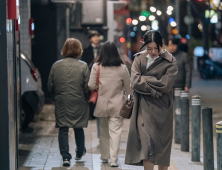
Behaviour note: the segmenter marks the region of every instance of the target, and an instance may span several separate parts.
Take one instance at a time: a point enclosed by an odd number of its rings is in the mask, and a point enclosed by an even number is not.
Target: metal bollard
[[[217,142],[217,170],[222,170],[222,121],[221,121],[216,124]]]
[[[200,162],[200,139],[201,117],[201,97],[197,95],[192,97],[192,151],[191,160],[196,162]]]
[[[182,93],[181,91],[181,98],[180,102],[181,108],[181,127],[180,125],[181,131],[181,151],[188,151],[189,153],[189,102],[188,95],[189,95],[188,93],[183,91]]]
[[[204,159],[204,170],[214,170],[214,162],[213,139],[212,115],[212,108],[203,108],[202,111],[202,119],[203,137],[203,141]]]
[[[174,91],[174,104],[175,120],[175,143],[180,144],[180,140],[181,136],[180,127],[181,111],[180,104],[180,98],[181,90],[183,89],[179,88],[175,88]]]

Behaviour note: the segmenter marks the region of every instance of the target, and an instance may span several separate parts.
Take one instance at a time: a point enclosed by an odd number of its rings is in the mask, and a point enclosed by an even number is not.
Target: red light
[[[120,40],[121,43],[124,43],[125,42],[125,38],[123,37],[121,37]]]
[[[31,74],[34,80],[37,82],[37,74],[35,70],[31,69]]]
[[[181,43],[186,44],[187,42],[188,41],[184,38],[181,38]]]
[[[131,18],[127,18],[126,21],[127,24],[129,24],[133,21],[132,20]]]

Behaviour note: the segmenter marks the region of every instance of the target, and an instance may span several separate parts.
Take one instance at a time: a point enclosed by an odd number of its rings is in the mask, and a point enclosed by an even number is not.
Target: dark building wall
[[[57,42],[56,21],[56,9],[54,4],[50,4],[46,5],[36,5],[32,6],[31,13],[31,15],[34,20],[35,26],[35,30],[34,32],[35,36],[32,40],[32,60],[35,66],[38,68],[41,75],[42,81],[42,88],[45,94],[45,98],[47,99],[51,98],[51,97],[47,89],[47,86],[48,78],[51,67],[56,60],[57,62]]]

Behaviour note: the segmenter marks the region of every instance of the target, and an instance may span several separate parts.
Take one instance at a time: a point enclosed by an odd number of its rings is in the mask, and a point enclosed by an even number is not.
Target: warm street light
[[[174,21],[169,24],[173,27],[176,27],[177,25],[178,24]]]
[[[138,20],[134,19],[132,22],[133,25],[137,25],[138,24]]]
[[[156,10],[158,11],[156,12],[158,16],[162,15],[162,12],[160,10]]]
[[[144,16],[140,16],[139,19],[141,21],[145,21],[146,19],[146,17]]]
[[[151,15],[149,18],[150,22],[151,21],[155,20],[155,16]]]
[[[172,11],[167,10],[169,11],[165,12],[169,15],[172,15]]]
[[[168,6],[167,10],[169,11],[173,11],[174,8],[172,6]]]
[[[200,24],[198,24],[198,27],[200,30],[203,29],[202,25]]]
[[[156,8],[154,7],[150,7],[150,11],[152,12],[156,12]]]
[[[143,25],[142,24],[141,29],[142,31],[146,31],[147,30],[147,26]]]

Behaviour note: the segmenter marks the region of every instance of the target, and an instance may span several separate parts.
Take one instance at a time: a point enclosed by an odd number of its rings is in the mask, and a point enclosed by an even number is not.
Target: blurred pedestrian
[[[82,46],[79,40],[72,38],[68,38],[65,43],[62,50],[63,59],[54,63],[51,69],[48,82],[48,88],[49,92],[53,95],[55,103],[56,128],[59,128],[59,146],[60,152],[63,158],[63,166],[70,166],[70,160],[72,157],[69,151],[68,136],[69,128],[73,128],[75,133],[75,138],[77,147],[76,152],[76,160],[80,160],[86,152],[84,132],[83,128],[87,127],[88,123],[89,115],[88,95],[89,91],[88,86],[89,77],[90,73],[87,65],[85,62],[78,60],[82,53]]]
[[[98,92],[98,97],[95,109],[95,116],[99,117],[100,123],[100,142],[101,160],[107,163],[110,158],[110,167],[118,167],[118,153],[119,149],[123,123],[123,118],[118,115],[123,104],[126,100],[126,96],[123,95],[125,91],[127,95],[132,93],[130,86],[130,78],[129,73],[126,66],[125,66],[120,58],[116,45],[112,42],[108,41],[102,45],[99,57],[97,58],[96,62],[93,66],[90,77],[89,83],[88,83],[90,90],[96,90],[96,83],[98,67],[100,67],[100,72]]]
[[[81,60],[85,61],[88,64],[90,72],[93,64],[97,56],[100,45],[99,32],[97,31],[91,30],[93,31],[89,31],[89,39],[90,43],[88,47],[83,50],[83,54],[82,55]],[[90,120],[95,119],[94,114],[95,104],[91,103],[90,104]]]
[[[179,49],[178,47],[180,43],[180,39],[178,39],[174,38],[174,39],[169,40],[169,44],[168,48],[170,53],[176,58],[177,62],[178,69],[178,73],[175,79],[174,88],[182,88],[180,89],[187,91],[185,92],[189,92],[189,90],[191,87],[192,70],[190,61],[187,53],[184,52]]]
[[[125,164],[144,166],[144,170],[153,170],[154,165],[158,165],[160,170],[167,170],[170,165],[170,158],[173,134],[173,93],[172,89],[174,80],[177,73],[177,67],[175,58],[166,50],[162,50],[163,44],[162,35],[157,31],[147,31],[144,36],[144,44],[141,49],[146,46],[146,50],[136,54],[131,70],[131,86],[134,91],[134,101],[133,112],[131,118],[126,153]]]

